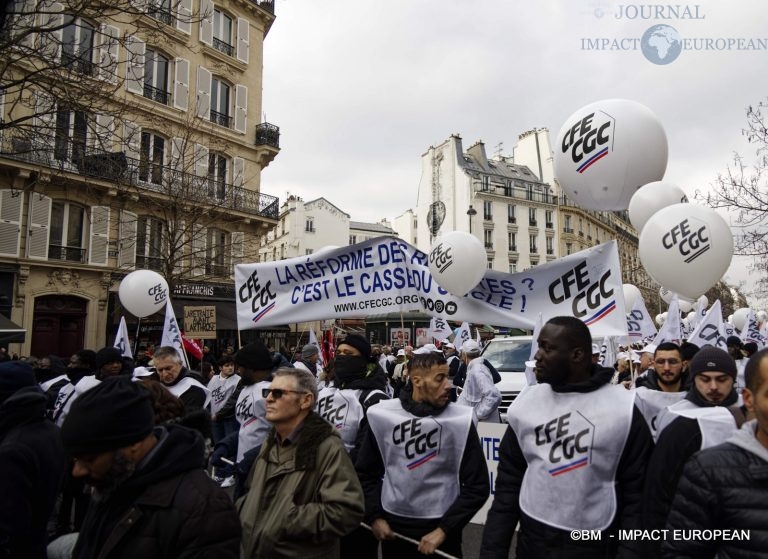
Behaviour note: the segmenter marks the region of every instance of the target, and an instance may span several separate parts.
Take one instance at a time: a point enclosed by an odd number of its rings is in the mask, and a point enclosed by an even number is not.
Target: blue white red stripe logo
[[[588,169],[592,165],[607,155],[609,151],[609,147],[605,147],[590,158],[586,161],[579,167],[577,169],[577,173],[582,173]]]
[[[605,317],[616,309],[616,304],[614,299],[604,307],[598,311],[593,315],[585,320],[584,322],[588,327],[596,323]]]
[[[437,449],[419,459],[407,465],[408,470],[413,470],[423,465],[429,461],[437,456]]]
[[[583,458],[556,468],[549,470],[549,473],[554,477],[580,468],[588,465],[589,463],[588,457],[583,457]]]
[[[253,322],[257,322],[270,311],[274,308],[276,303],[273,302],[272,304],[262,310],[256,315],[254,316],[252,320]]]

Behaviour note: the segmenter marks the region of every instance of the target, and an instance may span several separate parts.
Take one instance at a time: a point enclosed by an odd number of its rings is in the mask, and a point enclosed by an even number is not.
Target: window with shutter
[[[247,87],[243,85],[235,85],[235,108],[234,129],[241,133],[245,133],[247,124]]]
[[[146,47],[146,43],[137,37],[132,35],[126,37],[126,41],[125,45],[126,49],[126,89],[132,93],[143,94],[144,90],[144,63]]]
[[[21,233],[21,217],[23,202],[23,195],[21,191],[13,191],[9,189],[0,190],[0,255],[7,256],[17,257],[19,253]]]
[[[27,238],[27,257],[31,259],[44,260],[48,259],[49,234],[52,200],[51,198],[37,193],[30,193],[29,214]]]
[[[236,58],[247,65],[249,62],[249,36],[250,24],[248,20],[243,18],[238,18],[237,23],[237,51]]]
[[[189,72],[190,64],[188,60],[181,58],[175,58],[175,78],[173,100],[174,107],[185,111],[188,109],[189,89]]]
[[[88,254],[88,263],[94,265],[106,265],[108,260],[109,222],[110,208],[106,206],[95,206],[91,208],[90,217],[91,217],[90,244]]]
[[[199,16],[200,20],[199,33],[199,40],[205,44],[211,46],[213,37],[213,22],[214,8],[212,0],[200,0],[200,9]]]
[[[137,214],[123,210],[120,213],[118,251],[118,267],[132,269],[136,266],[137,246],[137,232],[138,228],[137,219]]]
[[[201,66],[197,70],[197,99],[196,104],[197,112],[197,116],[202,119],[210,119],[211,101],[211,81],[212,77],[211,72]]]

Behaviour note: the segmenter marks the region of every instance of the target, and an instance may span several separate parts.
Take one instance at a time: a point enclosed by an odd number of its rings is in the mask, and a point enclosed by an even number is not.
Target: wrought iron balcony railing
[[[217,50],[229,56],[233,56],[234,48],[231,44],[226,43],[226,42],[216,38],[213,38],[213,47]]]
[[[144,83],[143,88],[143,96],[152,100],[156,101],[165,105],[168,105],[170,96],[169,92],[159,88],[157,88],[146,83]]]
[[[88,150],[76,159],[64,161],[55,158],[53,138],[39,135],[34,138],[3,136],[0,140],[0,157],[23,161],[48,168],[114,183],[118,185],[132,186],[182,200],[203,204],[212,208],[222,208],[251,214],[273,219],[277,219],[279,211],[279,198],[203,176],[187,173],[153,161],[128,157],[124,152],[106,152],[98,150]]]
[[[150,5],[148,9],[147,14],[154,19],[163,23],[167,25],[172,25],[174,21],[174,16],[172,12],[168,9],[164,7],[158,6],[154,6]]]
[[[275,13],[275,4],[274,0],[252,0],[258,7],[274,15]]]
[[[81,263],[85,263],[86,250],[81,248],[73,247],[68,247],[50,244],[48,252],[48,260],[57,260]]]
[[[279,149],[280,130],[278,126],[264,122],[266,123],[261,123],[256,126],[255,145],[267,145]]]
[[[215,123],[228,128],[232,128],[232,117],[224,113],[218,112],[212,109],[210,112],[210,120]]]

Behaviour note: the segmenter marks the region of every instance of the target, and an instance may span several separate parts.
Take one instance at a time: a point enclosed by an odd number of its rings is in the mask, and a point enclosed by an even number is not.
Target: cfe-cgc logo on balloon
[[[599,110],[591,113],[572,124],[570,128],[564,135],[561,148],[564,154],[570,151],[570,158],[574,165],[578,165],[575,171],[581,174],[609,154],[612,148],[612,136],[615,129],[615,119],[603,111]]]
[[[690,263],[700,256],[708,251],[711,247],[709,230],[706,223],[695,218],[686,218],[664,234],[662,238],[662,243],[665,249],[670,250],[676,248],[683,257],[685,263]]]
[[[147,294],[154,299],[155,304],[162,303],[167,297],[167,288],[163,286],[163,284],[159,283],[148,289]]]
[[[454,263],[451,246],[444,247],[442,242],[436,245],[434,249],[430,253],[429,258],[429,262],[435,266],[440,272],[444,272]]]

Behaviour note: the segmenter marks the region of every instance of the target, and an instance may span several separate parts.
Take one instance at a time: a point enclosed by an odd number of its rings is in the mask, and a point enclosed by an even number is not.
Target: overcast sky
[[[768,51],[683,51],[673,63],[661,66],[647,61],[640,50],[612,51],[582,50],[583,39],[639,39],[652,25],[671,24],[683,38],[768,39],[768,3],[761,0],[697,0],[689,9],[705,19],[616,19],[618,13],[641,5],[571,0],[525,2],[505,0],[276,0],[276,19],[264,43],[264,117],[281,128],[281,153],[262,174],[262,190],[284,200],[289,192],[309,200],[323,196],[357,220],[372,222],[394,217],[415,206],[423,152],[458,132],[467,147],[481,138],[490,157],[503,142],[503,154],[510,155],[519,133],[537,127],[549,127],[553,142],[565,119],[581,106],[605,98],[628,98],[643,103],[659,116],[669,140],[669,161],[664,179],[679,184],[691,197],[697,189],[706,190],[738,151],[751,158],[753,153],[742,136],[746,107],[768,97]],[[749,280],[743,259],[735,259],[727,277],[730,281]]]

